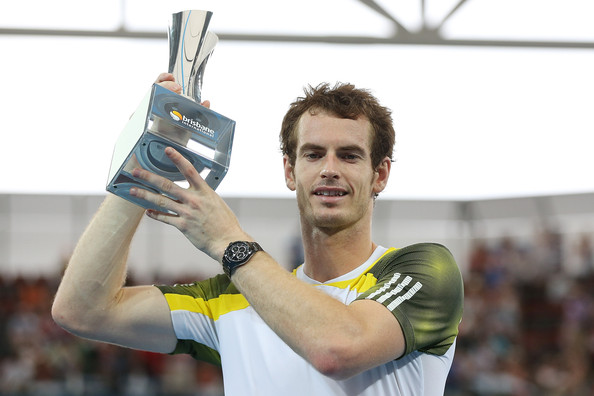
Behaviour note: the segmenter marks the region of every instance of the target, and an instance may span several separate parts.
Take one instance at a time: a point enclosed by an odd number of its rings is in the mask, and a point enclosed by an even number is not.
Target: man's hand
[[[183,188],[168,179],[139,168],[134,169],[133,176],[160,187],[163,191],[174,199],[139,188],[131,188],[131,195],[138,197],[175,213],[173,214],[152,210],[146,211],[149,217],[178,228],[190,241],[196,247],[220,263],[225,249],[230,242],[237,240],[253,240],[241,228],[235,215],[226,204],[206,182],[189,161],[173,148],[169,147],[164,151],[168,157],[177,167],[189,183],[189,188]]]
[[[173,74],[169,73],[161,73],[157,78],[155,82],[163,87],[181,95],[182,93],[182,89],[181,85],[176,82],[175,81]],[[205,107],[210,108],[210,101],[206,100],[202,102],[201,101],[201,105]]]
[[[176,93],[181,94],[182,90],[182,87],[176,82],[175,81],[173,74],[169,73],[161,73],[157,78],[155,82],[163,87],[172,91]]]

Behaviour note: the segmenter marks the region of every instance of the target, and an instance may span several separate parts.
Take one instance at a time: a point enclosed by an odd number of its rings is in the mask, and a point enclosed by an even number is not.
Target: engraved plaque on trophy
[[[213,12],[192,10],[180,12],[172,15],[168,33],[170,55],[168,71],[174,75],[176,82],[182,86],[182,96],[154,83],[120,134],[115,146],[108,178],[106,190],[145,208],[165,211],[164,209],[130,195],[130,188],[137,187],[149,190],[159,194],[167,195],[159,187],[133,177],[132,170],[136,167],[141,167],[175,182],[182,184],[185,179],[174,164],[169,160],[164,151],[166,147],[173,147],[192,163],[211,188],[216,189],[228,170],[235,127],[235,121],[200,105],[202,84],[205,66],[218,41],[218,37],[207,29]]]

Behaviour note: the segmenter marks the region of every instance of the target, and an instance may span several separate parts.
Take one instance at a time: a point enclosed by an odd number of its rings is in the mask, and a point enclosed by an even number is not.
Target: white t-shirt
[[[179,341],[175,353],[189,353],[198,359],[209,361],[222,366],[226,396],[255,396],[354,395],[385,396],[442,395],[446,379],[453,360],[458,325],[462,314],[462,280],[457,266],[446,248],[433,244],[418,244],[402,249],[386,249],[379,246],[367,261],[351,272],[322,284],[306,277],[301,266],[293,272],[297,278],[318,288],[346,304],[358,299],[365,298],[376,300],[391,310],[401,324],[407,344],[405,356],[344,380],[334,380],[321,374],[310,364],[298,355],[269,328],[224,274],[189,285],[159,286],[169,303],[175,331]]]

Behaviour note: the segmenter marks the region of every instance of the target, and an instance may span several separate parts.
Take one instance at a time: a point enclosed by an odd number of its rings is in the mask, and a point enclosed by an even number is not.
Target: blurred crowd
[[[468,271],[465,275],[465,309],[453,367],[450,375],[447,395],[485,395],[594,396],[594,254],[590,235],[582,235],[568,243],[561,234],[547,229],[528,242],[505,238],[489,242],[477,242],[472,250]]]
[[[210,364],[197,361],[186,355],[167,355],[137,351],[116,346],[85,340],[69,334],[54,323],[50,312],[52,302],[59,280],[43,278],[6,280],[0,277],[0,395],[5,396],[154,396],[223,396],[222,376],[219,369]]]
[[[557,395],[594,396],[594,255],[590,235],[584,235],[569,246],[560,234],[546,230],[529,242],[506,238],[476,243],[472,249],[465,277],[465,310],[458,340],[456,355],[445,394],[453,396],[478,395]],[[202,363],[185,356],[173,356],[141,352],[73,337],[55,324],[50,315],[50,307],[59,279],[55,278],[0,278],[0,395],[15,396],[67,396],[71,395],[112,396],[142,395],[151,396],[207,396],[223,394],[221,374],[219,369],[207,363]]]

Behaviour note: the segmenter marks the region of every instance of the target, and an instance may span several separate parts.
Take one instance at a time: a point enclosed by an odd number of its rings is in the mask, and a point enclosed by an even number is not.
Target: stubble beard
[[[362,221],[366,216],[366,212],[373,207],[371,203],[371,208],[362,204],[353,206],[345,205],[313,205],[311,197],[307,191],[301,188],[298,194],[298,206],[300,213],[302,227],[311,231],[318,230],[324,234],[331,235],[353,226],[358,222]]]

